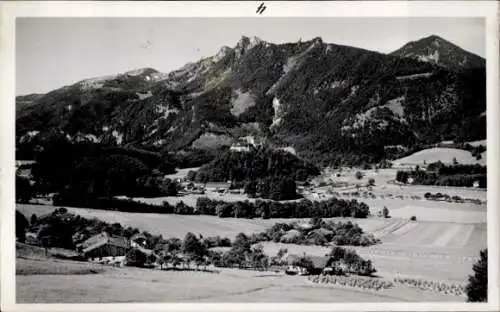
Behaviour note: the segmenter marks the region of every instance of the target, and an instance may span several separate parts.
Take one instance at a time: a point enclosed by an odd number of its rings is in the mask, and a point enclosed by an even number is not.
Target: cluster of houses
[[[221,194],[227,194],[225,193],[234,194],[242,194],[244,193],[243,189],[237,188],[239,189],[231,189],[231,181],[225,182],[215,182],[199,183],[195,182],[181,181],[181,185],[187,194],[204,194],[207,192],[211,192]]]
[[[126,254],[132,249],[136,249],[146,255],[152,255],[154,251],[145,248],[146,238],[138,233],[129,239],[119,236],[112,236],[105,232],[102,232],[87,239],[76,246],[76,250],[81,258],[88,259],[88,261],[109,264],[125,265],[126,259]]]
[[[233,144],[230,148],[231,151],[240,152],[246,152],[250,151],[251,148],[255,147],[259,147],[263,145],[263,142],[259,139],[252,136],[247,136],[243,137],[240,137],[237,142]]]
[[[315,275],[324,274],[328,275],[337,272],[347,272],[347,267],[344,263],[335,262],[331,256],[308,256],[307,258],[311,262],[306,266],[299,261],[305,257],[295,254],[291,254],[286,257],[285,261],[287,265],[285,272],[288,275]]]
[[[143,255],[145,260],[140,266],[152,268],[162,268],[162,265],[156,260],[163,259],[161,255],[146,247],[146,237],[141,234],[136,234],[129,239],[121,236],[115,236],[103,232],[88,238],[76,246],[76,253],[72,257],[77,257],[95,263],[117,266],[131,265],[129,257],[132,250]],[[345,271],[345,268],[339,267],[339,263],[334,263],[332,257],[328,256],[307,256],[309,263],[300,262],[305,256],[289,254],[280,260],[279,269],[289,275],[330,274],[332,272],[340,269]],[[26,243],[30,244],[30,239],[36,239],[28,235]],[[186,260],[184,255],[180,254],[177,256],[181,260]]]

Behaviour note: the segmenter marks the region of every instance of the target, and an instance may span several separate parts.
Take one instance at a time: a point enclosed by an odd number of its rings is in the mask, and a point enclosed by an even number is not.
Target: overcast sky
[[[324,42],[354,46],[386,53],[397,49],[409,41],[435,34],[444,38],[477,55],[485,56],[485,26],[483,18],[216,18],[30,18],[18,18],[16,26],[16,94],[43,93],[88,78],[119,73],[138,68],[151,67],[163,72],[174,70],[189,62],[215,54],[222,45],[233,47],[242,36],[256,36],[271,43],[296,42],[300,38],[304,41],[321,36]]]

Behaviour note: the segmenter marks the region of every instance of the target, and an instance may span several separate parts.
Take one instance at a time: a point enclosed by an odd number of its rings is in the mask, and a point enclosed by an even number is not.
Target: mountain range
[[[169,73],[162,73],[149,67],[106,77],[86,79],[44,94],[21,95],[16,98],[16,135],[18,143],[39,141],[50,135],[63,135],[74,141],[86,140],[109,145],[125,145],[160,151],[178,152],[190,148],[211,149],[230,145],[242,137],[262,138],[278,147],[287,147],[301,156],[323,163],[353,163],[381,161],[388,146],[411,146],[449,140],[477,140],[486,138],[486,79],[485,60],[437,36],[432,36],[410,43],[391,53],[385,54],[349,46],[326,43],[319,37],[303,42],[275,44],[257,38],[244,36],[232,47],[222,46],[216,55],[193,62]]]

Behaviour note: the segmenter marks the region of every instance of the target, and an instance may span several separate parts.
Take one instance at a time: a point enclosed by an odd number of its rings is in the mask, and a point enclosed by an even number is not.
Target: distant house
[[[83,242],[77,246],[77,251],[86,258],[93,258],[125,256],[126,252],[130,247],[129,241],[124,237],[119,237],[111,236],[104,232],[91,237]]]
[[[230,147],[231,152],[232,151],[239,152],[248,152],[250,151],[250,147],[246,146],[234,145]]]
[[[26,236],[25,234],[26,240],[26,244],[35,245],[39,245],[40,243],[38,239],[38,234],[33,232],[26,232]]]
[[[203,194],[205,193],[203,184],[190,182],[184,182],[181,184],[188,193],[193,194]]]
[[[323,272],[331,263],[332,262],[332,258],[328,256],[311,256],[310,258],[313,264],[313,268],[307,273],[312,274],[319,274]]]
[[[189,191],[192,194],[196,194],[201,195],[205,194],[205,191],[201,189],[193,189]]]
[[[329,256],[306,256],[311,262],[311,267],[307,268],[302,266],[298,263],[301,258],[304,258],[304,256],[296,255],[292,254],[287,256],[286,261],[288,266],[287,271],[286,269],[287,274],[297,274],[301,275],[312,274],[319,274],[323,272],[332,262],[332,258]]]
[[[224,182],[207,182],[205,186],[206,190],[216,192],[224,192],[230,188],[231,184],[232,183]]]
[[[480,182],[478,181],[474,181],[473,184],[474,189],[475,188],[479,188],[480,186]]]
[[[307,274],[307,269],[304,267],[297,265],[296,264],[296,263],[301,257],[302,256],[291,254],[287,256],[285,261],[286,261],[287,266],[286,273],[291,275],[300,274],[298,275],[303,275]]]
[[[288,153],[295,155],[296,155],[296,152],[294,148],[289,146],[287,147],[281,147],[278,149]]]

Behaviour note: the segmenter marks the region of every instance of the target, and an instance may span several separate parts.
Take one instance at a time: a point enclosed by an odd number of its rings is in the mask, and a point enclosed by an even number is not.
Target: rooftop
[[[86,240],[82,243],[77,246],[81,248],[83,253],[88,252],[103,245],[108,244],[124,248],[128,248],[129,244],[128,240],[124,237],[113,236],[109,236],[105,231],[101,233],[93,236]]]

